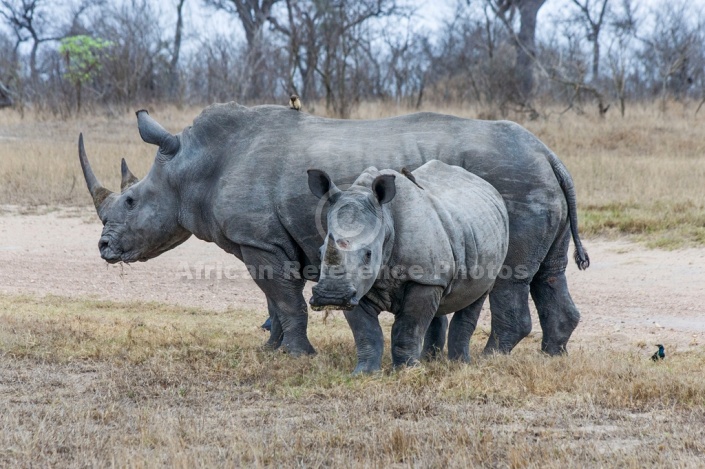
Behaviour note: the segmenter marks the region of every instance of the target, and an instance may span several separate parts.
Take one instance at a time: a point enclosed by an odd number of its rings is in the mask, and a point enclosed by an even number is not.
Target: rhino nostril
[[[109,243],[108,239],[101,238],[99,242],[99,250],[101,250],[101,251],[108,248],[109,244]]]

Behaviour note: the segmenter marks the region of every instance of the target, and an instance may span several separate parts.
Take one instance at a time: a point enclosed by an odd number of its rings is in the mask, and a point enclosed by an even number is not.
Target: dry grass
[[[552,115],[533,121],[522,121],[522,116],[514,116],[542,139],[565,161],[576,182],[583,233],[587,235],[628,235],[656,247],[674,247],[705,244],[705,192],[701,189],[705,176],[705,140],[702,133],[705,123],[705,112],[694,117],[694,108],[673,103],[665,114],[655,106],[630,108],[625,119],[611,112],[602,120],[594,116],[569,113],[562,116]],[[156,150],[139,139],[133,113],[109,117],[93,117],[62,122],[32,118],[22,119],[9,111],[2,111],[0,116],[0,203],[27,206],[67,204],[90,206],[90,200],[84,185],[77,160],[76,141],[79,132],[84,131],[89,156],[98,175],[108,187],[119,188],[119,161],[125,156],[136,174],[144,175],[151,165]],[[154,115],[170,130],[176,132],[188,125],[201,109],[192,108],[183,110],[169,108],[153,111]],[[354,118],[375,118],[412,112],[409,108],[370,103],[361,106]],[[499,117],[481,110],[452,108],[426,110],[445,112],[465,117]]]
[[[320,350],[318,356],[294,360],[282,354],[260,350],[265,335],[254,326],[251,311],[217,313],[153,304],[119,304],[82,300],[0,296],[0,435],[0,466],[210,467],[214,466],[399,467],[491,466],[496,467],[700,467],[705,456],[705,375],[705,351],[673,353],[663,362],[653,364],[636,343],[632,352],[576,350],[568,357],[550,359],[538,353],[536,340],[524,340],[515,355],[479,358],[470,367],[442,361],[392,373],[387,356],[384,373],[374,377],[350,378],[354,357],[353,342],[346,324],[339,318],[311,324],[310,335]],[[472,353],[477,358],[482,338],[475,338]],[[385,321],[385,335],[389,337],[389,321]]]

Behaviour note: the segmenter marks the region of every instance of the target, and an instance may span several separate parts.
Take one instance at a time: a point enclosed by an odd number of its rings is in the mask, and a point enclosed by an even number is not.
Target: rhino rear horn
[[[131,186],[138,182],[140,180],[130,172],[124,157],[121,162],[121,192],[123,192]]]
[[[97,211],[100,213],[100,208],[103,203],[112,193],[112,192],[102,186],[102,185],[96,177],[91,167],[87,157],[84,145],[82,132],[79,136],[78,148],[79,152],[79,159],[88,189],[93,199],[94,205]]]
[[[158,145],[161,153],[166,156],[172,157],[178,152],[180,145],[178,138],[170,133],[149,115],[148,111],[144,110],[140,110],[136,112],[138,123],[138,129],[141,137],[145,142]]]

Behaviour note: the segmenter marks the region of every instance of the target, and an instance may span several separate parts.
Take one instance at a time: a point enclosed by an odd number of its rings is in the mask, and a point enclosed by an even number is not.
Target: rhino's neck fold
[[[178,218],[178,222],[181,227],[190,232],[200,239],[209,242],[215,242],[212,231],[210,222],[212,215],[210,209],[207,209],[207,204],[202,201],[190,200],[185,200],[180,198],[179,203]]]

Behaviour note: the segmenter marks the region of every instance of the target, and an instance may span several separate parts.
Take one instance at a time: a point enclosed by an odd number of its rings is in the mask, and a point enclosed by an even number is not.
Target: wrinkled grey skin
[[[324,241],[315,221],[319,202],[307,187],[307,170],[314,167],[335,175],[338,185],[350,183],[368,166],[415,169],[433,158],[462,167],[490,182],[503,196],[509,214],[510,242],[505,264],[510,267],[524,266],[527,277],[498,279],[490,295],[492,330],[485,351],[509,352],[531,329],[528,300],[530,291],[537,308],[543,332],[542,349],[551,354],[562,353],[580,316],[569,294],[564,273],[571,230],[576,247],[576,259],[583,268],[589,262],[578,237],[574,187],[569,174],[557,157],[531,133],[515,123],[468,120],[440,114],[424,113],[373,121],[338,120],[316,117],[281,106],[260,106],[249,108],[230,103],[209,106],[181,134],[171,135],[144,111],[138,112],[138,128],[144,141],[159,146],[153,167],[142,181],[127,183],[132,176],[123,171],[124,192],[112,194],[100,184],[91,170],[80,139],[80,157],[86,181],[104,227],[99,246],[102,257],[109,262],[148,260],[185,241],[191,235],[214,243],[252,267],[271,266],[272,274],[254,279],[267,298],[272,327],[268,345],[294,354],[315,353],[307,337],[307,305],[302,295],[305,279],[292,274],[320,266],[319,248]],[[361,310],[355,321],[378,321]]]
[[[327,215],[328,233],[322,249],[323,255],[319,282],[313,289],[311,304],[315,307],[334,306],[349,310],[356,306],[369,316],[378,316],[381,311],[390,311],[396,316],[392,331],[392,356],[394,366],[417,364],[422,354],[422,344],[426,355],[433,356],[444,348],[445,328],[440,317],[456,311],[450,325],[449,358],[469,362],[469,340],[474,331],[483,302],[503,265],[509,241],[508,215],[502,197],[489,183],[459,167],[433,160],[412,172],[416,184],[394,170],[366,169],[349,189],[340,191],[325,172],[309,169],[309,188],[318,198],[329,197],[330,208]],[[383,352],[382,331],[378,321],[372,329],[350,317],[351,326],[363,329],[353,329],[360,362],[355,372],[379,371]],[[439,324],[423,341],[424,335],[437,315]]]

